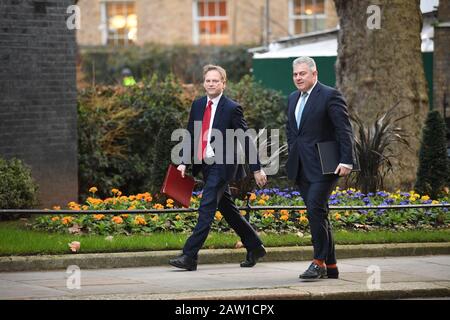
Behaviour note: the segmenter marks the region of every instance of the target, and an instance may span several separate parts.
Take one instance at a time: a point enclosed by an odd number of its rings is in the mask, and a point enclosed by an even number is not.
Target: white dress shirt
[[[211,100],[213,103],[212,102],[211,109],[211,115],[208,133],[206,151],[206,158],[210,158],[215,156],[213,155],[215,155],[210,143],[211,138],[212,128],[216,111],[219,102],[223,94],[222,92],[220,95],[212,99],[208,98],[207,97],[207,102]]]

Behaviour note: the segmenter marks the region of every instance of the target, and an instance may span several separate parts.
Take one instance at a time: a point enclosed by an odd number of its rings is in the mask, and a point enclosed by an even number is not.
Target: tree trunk
[[[359,116],[367,123],[373,122],[377,115],[393,106],[396,102],[400,101],[395,115],[412,115],[400,122],[400,126],[407,130],[412,151],[407,151],[405,146],[393,146],[399,155],[394,163],[394,174],[386,177],[387,186],[391,188],[411,188],[414,182],[418,163],[418,154],[422,126],[429,107],[428,103],[427,86],[423,66],[421,50],[421,39],[422,17],[418,0],[334,0],[340,23],[338,54],[336,69],[337,86],[343,93],[348,103],[350,112],[358,112]],[[380,9],[380,29],[370,29],[372,19],[374,15],[373,11],[367,12],[370,5],[377,5]]]

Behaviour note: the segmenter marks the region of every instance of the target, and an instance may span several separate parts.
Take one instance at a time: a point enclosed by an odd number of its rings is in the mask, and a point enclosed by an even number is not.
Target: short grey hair
[[[296,65],[303,64],[307,64],[310,70],[313,71],[317,70],[315,61],[311,58],[306,56],[303,56],[296,58],[293,62],[292,66],[294,67]]]

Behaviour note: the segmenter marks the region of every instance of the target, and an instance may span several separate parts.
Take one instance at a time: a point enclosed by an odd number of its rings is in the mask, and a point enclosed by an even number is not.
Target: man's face
[[[317,78],[317,70],[313,71],[310,70],[309,66],[305,63],[300,63],[302,64],[298,64],[294,65],[293,70],[293,79],[294,83],[298,89],[299,91],[304,92],[308,91],[314,84],[316,82]]]
[[[209,70],[205,75],[204,80],[204,84],[203,84],[207,94],[209,98],[214,98],[218,96],[222,93],[225,88],[225,83],[222,78],[220,73],[216,70]]]

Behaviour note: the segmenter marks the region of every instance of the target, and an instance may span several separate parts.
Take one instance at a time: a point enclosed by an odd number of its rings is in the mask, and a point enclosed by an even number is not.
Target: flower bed
[[[190,213],[128,214],[127,210],[176,208],[173,199],[168,199],[161,203],[155,200],[153,196],[149,193],[126,196],[116,189],[111,189],[112,197],[104,199],[96,198],[97,188],[93,187],[89,190],[92,196],[88,198],[84,204],[69,202],[68,208],[74,210],[123,210],[123,213],[115,215],[96,214],[48,215],[38,217],[31,226],[34,229],[56,232],[65,232],[77,234],[124,234],[147,233],[163,231],[184,232],[191,232],[197,220],[197,212]],[[412,209],[391,209],[357,210],[334,210],[330,212],[330,222],[335,229],[356,229],[369,230],[377,228],[388,228],[396,230],[425,228],[448,228],[450,223],[450,214],[447,208],[432,208]],[[341,190],[338,186],[329,198],[329,204],[335,206],[370,206],[420,204],[448,204],[449,196],[438,200],[432,200],[426,195],[420,195],[412,191],[408,192],[399,191],[392,193],[381,191],[374,194],[364,194],[354,189]],[[291,232],[306,231],[308,226],[308,218],[305,210],[262,210],[250,212],[249,222],[259,231],[270,232]],[[254,206],[303,206],[304,202],[298,191],[290,189],[281,189],[274,188],[261,190],[249,195],[249,203]],[[228,231],[229,227],[221,213],[216,211],[212,231]],[[197,208],[201,198],[201,192],[192,194],[191,207]],[[237,206],[245,206],[247,200],[236,200]],[[241,209],[242,216],[249,213]]]

